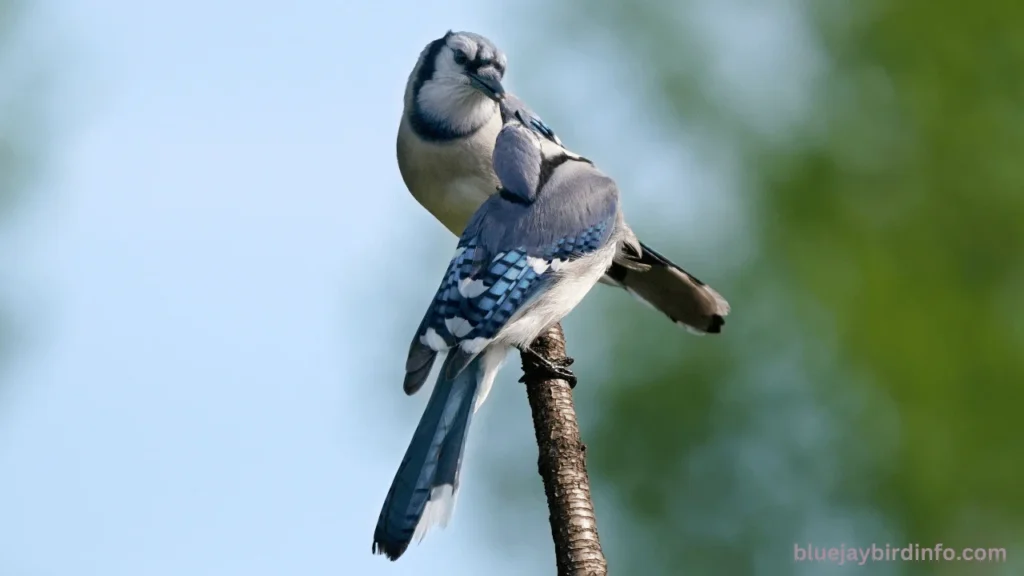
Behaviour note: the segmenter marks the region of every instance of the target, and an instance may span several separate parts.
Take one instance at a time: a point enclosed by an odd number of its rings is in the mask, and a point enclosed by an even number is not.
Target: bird
[[[423,387],[439,355],[445,355],[430,397],[386,497],[374,533],[372,551],[397,561],[414,539],[419,540],[435,525],[445,526],[451,517],[459,484],[460,470],[471,417],[485,400],[509,351],[515,348],[532,357],[546,377],[574,380],[565,365],[541,357],[529,347],[534,340],[577,306],[615,260],[638,250],[636,238],[624,222],[616,183],[588,160],[547,139],[529,125],[529,116],[513,105],[499,107],[503,126],[496,136],[491,166],[499,182],[497,192],[484,200],[461,234],[454,255],[409,347],[403,388],[410,395]]]
[[[408,79],[404,95],[404,106],[397,137],[397,161],[404,182],[414,199],[456,236],[460,235],[475,212],[498,188],[499,180],[491,164],[496,137],[503,124],[499,108],[515,111],[523,120],[523,125],[551,144],[562,146],[561,140],[550,127],[519,98],[504,88],[503,81],[507,66],[507,56],[488,38],[473,32],[449,32],[430,42],[422,51]],[[698,335],[721,333],[730,305],[718,292],[641,241],[638,254],[615,260],[601,279],[601,283],[621,288],[665,315],[673,322]]]

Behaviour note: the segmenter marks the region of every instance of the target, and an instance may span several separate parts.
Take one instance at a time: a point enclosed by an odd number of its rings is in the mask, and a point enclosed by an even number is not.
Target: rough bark
[[[586,448],[581,439],[569,384],[564,380],[555,378],[526,353],[522,357],[524,377],[539,450],[538,466],[545,490],[559,576],[607,576],[607,564],[600,545],[585,460]],[[566,359],[565,339],[561,326],[556,324],[530,346],[536,354],[550,362],[557,363]]]

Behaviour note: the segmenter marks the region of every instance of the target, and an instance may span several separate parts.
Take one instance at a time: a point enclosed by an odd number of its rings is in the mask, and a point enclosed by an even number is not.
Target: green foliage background
[[[19,288],[16,279],[27,260],[18,239],[20,218],[47,158],[47,152],[53,139],[52,126],[54,85],[49,50],[56,46],[54,34],[42,39],[27,26],[36,5],[19,0],[0,0],[0,385],[3,381],[3,364],[25,340],[26,320],[11,300]]]
[[[696,340],[622,298],[609,298],[613,363],[583,381],[598,396],[582,416],[603,533],[613,574],[823,574],[858,568],[793,563],[794,543],[830,546],[904,545],[1006,547],[1011,561],[1005,564],[887,562],[859,568],[871,574],[1024,574],[1024,252],[1024,3],[1007,1],[883,0],[725,3],[739,12],[785,10],[796,14],[813,44],[811,81],[793,121],[781,129],[767,128],[724,92],[713,68],[714,49],[684,23],[711,2],[577,0],[555,7],[549,33],[569,34],[580,44],[608,42],[641,82],[621,86],[637,110],[658,109],[665,132],[693,140],[706,159],[728,149],[739,184],[738,214],[724,222],[745,247],[702,247],[725,262],[691,270],[725,294],[734,307],[724,335]],[[651,242],[687,264],[695,248],[671,242]],[[632,218],[643,238],[644,218]]]
[[[20,90],[22,77],[16,50],[18,25],[23,7],[19,0],[0,0],[0,232],[7,223],[15,201],[24,189],[28,165],[26,136],[23,125],[25,118],[23,114],[26,103]],[[0,302],[0,362],[9,354],[12,340],[7,311]],[[6,271],[0,269],[0,287],[5,283]]]

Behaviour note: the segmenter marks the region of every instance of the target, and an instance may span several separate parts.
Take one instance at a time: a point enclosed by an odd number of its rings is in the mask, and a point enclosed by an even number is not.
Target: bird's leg
[[[550,360],[539,354],[531,348],[525,347],[520,349],[524,356],[529,357],[529,362],[524,364],[524,375],[518,382],[526,382],[530,372],[537,371],[540,376],[552,379],[561,379],[568,383],[570,389],[574,388],[577,382],[577,376],[568,368],[574,363],[574,359],[570,357],[566,357],[558,360]]]

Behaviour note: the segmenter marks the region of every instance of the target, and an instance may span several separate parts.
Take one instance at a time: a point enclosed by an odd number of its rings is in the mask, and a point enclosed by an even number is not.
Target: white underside
[[[488,396],[492,388],[496,375],[506,361],[509,347],[500,345],[493,345],[484,352],[485,355],[482,363],[483,377],[478,387],[474,408],[474,412],[480,408]]]
[[[490,195],[486,192],[490,183],[474,177],[468,177],[454,180],[444,186],[444,192],[428,194],[416,199],[447,228],[452,231],[458,231],[456,235],[461,234],[469,220],[475,212]]]
[[[496,137],[502,126],[500,115],[495,114],[493,119],[471,137],[457,142],[436,143],[423,141],[412,131],[404,117],[398,135],[398,164],[404,180],[412,196],[450,231],[459,236],[474,213],[488,197],[495,193],[498,181],[491,167],[491,158]]]
[[[582,300],[600,279],[611,264],[617,249],[614,241],[593,253],[565,264],[556,272],[558,276],[551,288],[532,301],[526,304],[499,333],[494,340],[509,346],[524,347],[528,346],[543,332],[569,314]]]

